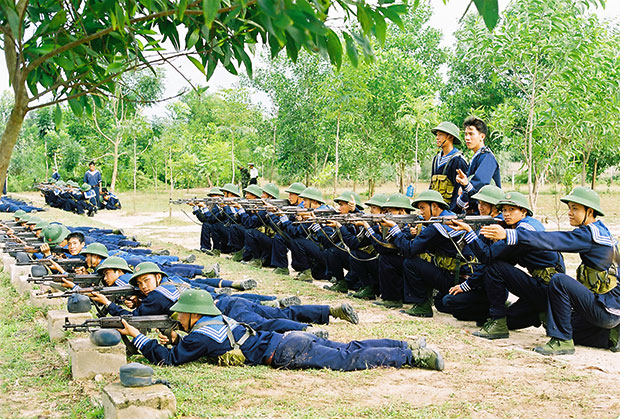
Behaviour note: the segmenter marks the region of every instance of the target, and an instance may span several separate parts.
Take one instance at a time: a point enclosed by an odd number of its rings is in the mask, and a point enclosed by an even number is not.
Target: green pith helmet
[[[15,211],[14,216],[14,218],[19,218],[21,216],[26,214],[26,212],[25,211],[20,209],[20,210]]]
[[[365,205],[371,205],[379,207],[382,207],[385,203],[386,199],[387,200],[388,196],[387,194],[379,193],[381,194],[377,194],[373,195],[371,199],[366,202],[365,201]]]
[[[96,269],[97,272],[101,272],[105,269],[119,269],[125,272],[132,272],[131,268],[130,268],[125,260],[119,257],[108,257],[101,263],[99,265]]]
[[[35,225],[39,222],[43,220],[42,219],[36,216],[31,216],[29,220],[26,223],[26,225]]]
[[[309,187],[305,189],[298,195],[302,198],[306,198],[314,200],[321,203],[321,204],[325,204],[325,200],[324,200],[322,192],[318,189],[313,187]]]
[[[418,204],[422,202],[437,203],[440,207],[444,209],[448,208],[448,204],[445,201],[442,196],[438,191],[432,190],[427,190],[420,193],[417,198],[413,199],[412,205],[418,209]]]
[[[215,305],[211,294],[204,290],[196,289],[191,289],[183,292],[176,303],[170,308],[171,311],[184,313],[199,314],[213,316],[221,315],[221,312]]]
[[[476,194],[472,195],[472,198],[476,200],[488,203],[492,205],[497,205],[500,200],[504,198],[505,194],[500,188],[494,185],[489,184],[482,187]]]
[[[287,193],[291,193],[299,195],[306,189],[306,186],[302,183],[298,182],[294,182],[296,183],[292,183],[285,191]]]
[[[34,230],[41,230],[50,224],[49,223],[49,222],[45,220],[41,220],[35,225]]]
[[[454,137],[453,144],[457,145],[461,144],[460,135],[460,131],[458,127],[454,124],[447,121],[441,122],[437,127],[430,130],[434,135],[438,130],[451,135]]]
[[[18,221],[21,222],[25,223],[30,220],[30,219],[32,216],[31,214],[27,213],[25,214],[24,214],[19,217],[18,216]]]
[[[276,184],[271,183],[267,183],[262,187],[262,191],[267,194],[274,199],[279,199],[280,195],[280,193],[279,189]]]
[[[58,182],[57,180],[56,186],[62,187],[66,186],[66,183],[64,181],[60,180]]]
[[[80,254],[92,254],[97,255],[104,258],[108,258],[109,256],[107,249],[105,245],[101,243],[91,243],[85,247],[81,250]]]
[[[510,205],[522,208],[527,210],[527,215],[532,216],[533,212],[529,204],[527,197],[521,193],[517,192],[511,192],[506,193],[503,199],[500,200],[497,204],[498,207],[502,207],[504,205]]]
[[[385,201],[381,207],[384,208],[400,208],[410,210],[414,209],[411,204],[409,199],[406,195],[399,193],[395,193],[388,196]]]
[[[341,202],[350,203],[354,200],[357,208],[361,210],[365,209],[364,208],[360,195],[355,192],[351,191],[343,191],[338,197],[334,198],[334,202],[337,203]]]
[[[158,265],[152,262],[142,262],[135,267],[134,272],[129,281],[130,285],[137,286],[137,278],[142,275],[149,274],[156,274],[158,273],[162,275],[162,277],[167,275],[165,272],[161,271]]]
[[[248,192],[260,198],[262,194],[262,188],[257,185],[253,184],[248,186],[243,190],[246,192]]]
[[[66,182],[67,186],[76,187],[74,188],[79,188],[79,186],[77,182],[71,180]]]
[[[63,225],[59,224],[50,224],[44,231],[44,239],[45,243],[53,245],[57,245],[61,243],[71,232]]]
[[[604,216],[603,212],[600,205],[600,197],[595,191],[588,187],[578,186],[573,189],[570,194],[559,199],[565,203],[573,202],[574,203],[580,204],[588,208],[592,208],[596,215]]]
[[[222,192],[228,192],[233,194],[238,197],[242,196],[237,186],[231,183],[227,183],[221,188],[220,188]]]
[[[223,193],[219,187],[213,187],[208,193],[209,196],[223,196]]]
[[[90,191],[92,188],[89,184],[85,183],[83,183],[80,187],[80,189],[84,192]]]

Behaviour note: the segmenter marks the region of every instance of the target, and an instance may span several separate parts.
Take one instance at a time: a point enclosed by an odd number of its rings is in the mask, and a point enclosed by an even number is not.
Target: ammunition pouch
[[[429,263],[433,263],[433,258],[431,254],[427,253],[422,253],[418,255],[419,258]]]
[[[461,264],[461,262],[456,258],[451,257],[446,255],[436,253],[434,256],[433,261],[436,267],[447,271],[452,273],[458,270]]]
[[[582,264],[577,269],[577,280],[593,292],[597,294],[605,294],[617,286],[617,267],[613,263],[607,271],[601,271]]]
[[[442,196],[445,202],[449,204],[452,198],[454,190],[454,185],[449,179],[447,175],[441,174],[436,174],[431,177],[430,189],[439,192]]]
[[[545,284],[549,284],[550,281],[552,276],[556,274],[562,272],[558,271],[555,267],[545,267],[547,268],[543,268],[528,270],[531,276],[537,278],[541,279]]]
[[[217,357],[213,358],[209,358],[210,362],[219,366],[241,366],[245,364],[246,358],[242,352],[238,347],[237,349],[233,349]]]
[[[370,255],[374,255],[377,253],[374,247],[375,246],[370,245],[357,249],[359,250]]]

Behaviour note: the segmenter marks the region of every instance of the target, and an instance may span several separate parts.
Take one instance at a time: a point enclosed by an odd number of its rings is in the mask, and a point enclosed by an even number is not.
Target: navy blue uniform
[[[270,365],[276,368],[326,368],[343,371],[359,370],[383,366],[400,367],[404,365],[413,365],[413,355],[406,342],[386,339],[355,341],[346,344],[317,338],[306,333],[294,332],[283,335],[279,333],[258,331],[247,338],[240,348],[246,358],[246,363],[250,365]],[[169,349],[140,334],[133,341],[134,345],[153,363],[161,365],[179,365],[197,360],[203,357],[217,357],[231,350],[232,345],[228,338],[228,327],[230,327],[235,340],[239,341],[246,333],[246,328],[231,319],[226,319],[229,325],[221,324],[207,324],[214,321],[224,321],[222,316],[202,317],[194,326],[191,333],[181,339],[175,347]]]
[[[435,156],[432,163],[431,184],[428,189],[438,190],[442,195],[449,206],[448,209],[454,212],[458,210],[457,199],[459,195],[458,192],[460,185],[456,182],[457,170],[459,169],[466,173],[468,170],[468,164],[460,152],[457,148],[453,148],[445,157],[442,150]],[[439,179],[433,177],[439,176],[445,176],[448,183],[442,184]]]
[[[484,186],[490,184],[492,180],[497,187],[501,188],[501,179],[499,166],[494,155],[489,148],[485,146],[478,150],[474,155],[467,171],[467,175],[469,179],[469,183],[461,194],[457,199],[457,205],[463,210],[467,208],[474,213],[478,213],[477,206],[477,201],[471,198],[475,194]]]
[[[573,339],[575,343],[588,346],[608,348],[609,330],[620,324],[620,285],[603,294],[595,293],[579,282],[565,274],[556,274],[551,279],[549,286],[549,304],[547,312],[547,335],[563,340]],[[565,252],[579,253],[582,264],[598,271],[607,271],[611,266],[616,242],[606,226],[599,220],[586,226],[581,226],[569,232],[552,232],[514,231],[510,232],[510,242],[516,244],[524,244],[540,249],[555,250]]]

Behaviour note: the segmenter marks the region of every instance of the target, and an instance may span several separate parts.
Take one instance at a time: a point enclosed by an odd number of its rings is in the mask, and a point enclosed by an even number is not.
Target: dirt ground
[[[620,403],[616,395],[620,381],[620,353],[577,346],[576,354],[550,358],[537,355],[530,349],[547,341],[543,328],[531,328],[511,332],[509,339],[492,341],[476,338],[470,334],[478,328],[471,322],[460,322],[449,316],[436,312],[432,319],[413,319],[407,315],[373,306],[368,302],[352,301],[358,311],[361,325],[355,327],[337,321],[330,325],[330,337],[339,340],[379,336],[387,324],[428,337],[445,354],[446,370],[440,374],[431,371],[386,369],[347,374],[347,378],[334,385],[329,372],[283,371],[269,371],[268,381],[253,378],[246,386],[243,398],[237,402],[235,409],[255,409],[262,416],[257,400],[275,404],[304,393],[304,402],[290,402],[314,411],[315,407],[327,409],[331,417],[401,416],[399,407],[402,403],[421,409],[410,417],[445,416],[498,417],[592,417],[620,418]],[[127,210],[115,211],[102,211],[93,218],[96,223],[123,229],[127,236],[136,236],[140,241],[157,240],[158,246],[167,243],[188,253],[199,247],[200,225],[196,224],[189,208],[184,210],[189,217],[175,206],[170,219],[167,208],[131,213]],[[291,291],[291,287],[278,285],[266,270],[251,272],[259,280],[262,274],[269,281],[270,292]],[[242,275],[248,269],[221,258],[223,271],[231,275]],[[309,300],[335,300],[350,301],[318,289],[310,293]],[[579,260],[571,256],[566,259],[568,272],[573,272]],[[22,197],[41,203],[36,194],[23,194]],[[620,232],[620,224],[611,224],[610,228],[616,233]],[[315,281],[314,285],[319,289],[328,282]],[[53,210],[44,214],[46,218],[58,213]],[[266,415],[278,417],[277,409]],[[338,405],[338,410],[330,410],[331,404]],[[92,220],[82,217],[86,226]],[[300,416],[314,417],[306,412]],[[281,417],[289,416],[284,409]],[[355,331],[362,329],[364,337]]]

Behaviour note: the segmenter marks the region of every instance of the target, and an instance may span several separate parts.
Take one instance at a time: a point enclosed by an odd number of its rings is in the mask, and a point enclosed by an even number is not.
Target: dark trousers
[[[394,367],[399,368],[405,365],[412,365],[413,355],[406,342],[388,339],[380,339],[357,341],[352,341],[348,343],[342,343],[318,338],[307,333],[293,332],[285,336],[274,352],[272,366],[278,368],[298,369],[313,368],[321,369],[326,368],[343,371],[361,370],[378,367]]]
[[[278,233],[273,238],[272,242],[271,257],[271,261],[270,265],[277,268],[288,268],[288,241]]]
[[[547,310],[547,286],[542,280],[532,277],[523,271],[506,262],[496,261],[487,267],[484,279],[486,291],[490,305],[489,314],[492,319],[507,317],[508,329],[517,329],[532,326],[539,326],[540,322],[538,314]],[[505,305],[508,291],[520,299],[507,309]]]
[[[290,247],[292,255],[292,266],[294,270],[301,272],[311,268],[313,278],[318,279],[325,279],[327,270],[326,265],[326,258],[325,253],[318,244],[308,239],[302,238],[291,239]]]
[[[212,248],[211,240],[212,232],[212,225],[209,223],[204,222],[206,223],[202,223],[200,238],[200,248],[202,249],[211,250]]]
[[[343,281],[345,278],[344,271],[345,269],[349,270],[349,254],[345,251],[337,247],[333,246],[325,250],[327,266],[327,278],[335,277],[337,281]]]
[[[620,324],[620,316],[609,313],[590,290],[576,280],[565,274],[556,274],[551,279],[549,286],[549,302],[547,314],[547,332],[548,336],[564,340],[574,339],[574,343],[586,346],[604,348],[608,348],[609,330]]]
[[[259,259],[263,261],[263,266],[270,266],[272,255],[273,239],[265,234],[255,229],[247,229],[245,236],[245,249],[249,254],[251,259]]]
[[[389,301],[403,301],[403,291],[404,287],[403,282],[403,264],[404,258],[397,254],[381,254],[378,259],[379,269],[379,288],[381,299]]]
[[[252,178],[249,180],[249,184],[252,185],[256,185],[257,183],[257,178]]]
[[[379,282],[378,278],[379,272],[379,261],[374,256],[360,250],[351,250],[351,254],[349,257],[349,265],[350,269],[346,279],[350,288],[356,288],[355,284],[351,284],[349,280],[349,274],[353,274],[360,288],[363,287],[372,287],[377,290],[379,289]]]
[[[441,300],[435,300],[435,305],[438,311],[453,315],[456,319],[464,321],[483,321],[487,319],[489,310],[489,302],[484,289],[476,288],[466,292],[460,293],[455,295],[445,294]]]
[[[212,224],[212,230],[213,248],[219,250],[223,253],[231,253],[232,250],[229,244],[230,240],[230,236],[228,227],[221,222],[216,223]]]
[[[229,243],[232,250],[236,252],[243,249],[245,244],[245,238],[246,228],[239,224],[233,224],[228,228],[229,232]],[[247,252],[244,252],[243,260],[249,260],[250,258],[249,254],[244,254]]]
[[[414,257],[405,259],[403,264],[404,282],[404,302],[421,303],[427,300],[432,293],[433,289],[439,290],[435,298],[441,306],[441,298],[448,293],[448,291],[455,283],[454,275],[437,267],[433,264],[418,257]]]

